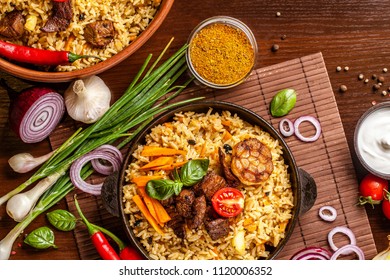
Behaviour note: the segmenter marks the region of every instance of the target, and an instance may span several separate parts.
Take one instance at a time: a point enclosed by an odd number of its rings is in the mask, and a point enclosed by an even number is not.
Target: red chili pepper
[[[119,254],[121,260],[144,260],[145,258],[141,255],[139,251],[137,251],[134,247],[126,245],[123,241],[114,234],[108,230],[102,227],[101,227],[94,224],[92,225],[108,236],[118,245],[120,253]]]
[[[101,60],[101,58],[95,56],[85,55],[79,55],[72,53],[68,51],[57,51],[38,49],[30,47],[18,45],[10,43],[0,40],[0,56],[5,57],[12,60],[20,62],[25,63],[40,65],[59,65],[68,64],[82,58],[88,58],[92,57]]]
[[[89,232],[89,234],[94,245],[100,256],[105,260],[120,260],[120,258],[115,250],[110,244],[104,235],[99,229],[89,222],[83,214],[77,201],[76,196],[75,198],[75,205],[78,212],[84,223],[87,227]]]

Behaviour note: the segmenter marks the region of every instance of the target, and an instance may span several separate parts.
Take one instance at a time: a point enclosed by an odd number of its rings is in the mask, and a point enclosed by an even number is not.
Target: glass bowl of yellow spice
[[[188,66],[191,73],[200,83],[213,88],[224,89],[233,87],[243,82],[250,74],[255,67],[258,48],[254,35],[247,25],[237,19],[226,16],[216,16],[205,20],[198,25],[191,33],[188,40],[188,47],[186,55]]]

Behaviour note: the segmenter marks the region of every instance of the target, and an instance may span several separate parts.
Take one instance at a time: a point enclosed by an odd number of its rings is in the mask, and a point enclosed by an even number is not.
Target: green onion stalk
[[[146,73],[148,65],[152,57],[151,53],[146,59],[140,70],[124,93],[109,109],[98,121],[84,129],[77,130],[67,141],[63,143],[43,165],[26,181],[11,191],[0,198],[0,206],[7,201],[13,196],[19,193],[38,180],[46,177],[55,172],[62,172],[68,169],[74,161],[87,153],[104,144],[112,143],[116,140],[123,137],[127,137],[133,128],[151,120],[153,116],[174,107],[192,102],[202,98],[195,98],[170,104],[166,103],[177,96],[192,80],[191,78],[182,84],[178,86],[174,84],[187,69],[185,57],[185,52],[188,46],[186,44],[165,61],[158,68],[157,66],[168,49],[172,41],[172,39]],[[156,105],[157,101],[162,100],[162,96],[168,98]]]

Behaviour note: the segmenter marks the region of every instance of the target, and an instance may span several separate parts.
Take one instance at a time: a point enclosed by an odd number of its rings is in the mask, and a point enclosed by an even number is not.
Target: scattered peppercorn
[[[373,74],[372,77],[373,80],[377,79],[377,75],[375,74]]]
[[[388,69],[387,68],[383,68],[382,72],[383,70],[383,73],[387,73]]]
[[[274,53],[275,52],[279,50],[279,45],[275,44],[274,44],[271,49]]]
[[[365,81],[363,82],[367,84],[369,81],[368,77],[367,79],[363,80]]]
[[[373,87],[374,90],[378,90],[380,87],[380,85],[378,84],[374,84]]]
[[[281,16],[281,12],[276,12],[276,16],[279,17]]]
[[[388,94],[387,91],[382,91],[382,95],[385,96]]]
[[[349,69],[348,65],[347,67],[346,65],[344,68],[344,71],[348,71]]]
[[[287,34],[286,36],[285,34],[281,36],[281,40],[285,40],[287,38]]]
[[[363,80],[364,79],[364,75],[363,74],[359,74],[358,77],[359,80]]]
[[[377,104],[377,102],[375,100],[370,103],[373,105],[373,106]]]
[[[347,90],[347,86],[345,85],[341,85],[339,90],[341,91],[339,92],[346,92]]]
[[[384,78],[383,76],[379,76],[377,80],[378,82],[383,83],[385,79]]]
[[[337,66],[336,69],[337,72],[340,72],[342,68],[339,66]]]

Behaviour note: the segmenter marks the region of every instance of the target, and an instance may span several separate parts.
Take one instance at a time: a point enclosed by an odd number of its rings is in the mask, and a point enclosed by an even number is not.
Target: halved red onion
[[[48,137],[61,120],[65,112],[65,106],[63,97],[52,89],[44,87],[39,87],[38,86],[23,90],[11,104],[9,116],[10,126],[24,143],[36,143],[41,141]]]
[[[291,260],[330,260],[330,259],[332,255],[327,249],[320,247],[311,246],[303,249],[294,254],[291,258]]]
[[[365,260],[364,252],[363,252],[361,248],[355,245],[348,244],[340,248],[332,255],[331,260],[337,260],[337,259],[340,255],[344,255],[352,253],[356,253],[356,254],[360,261],[361,260]]]
[[[350,244],[348,245],[356,245],[356,238],[353,232],[348,228],[344,226],[338,226],[334,228],[328,233],[328,242],[330,246],[333,251],[337,251],[339,248],[334,244],[333,237],[336,233],[340,233],[345,234],[350,240]],[[345,249],[339,254],[348,254],[352,252]]]
[[[292,136],[294,133],[294,127],[293,123],[290,119],[286,118],[284,118],[280,121],[279,125],[279,129],[282,135],[286,137]]]
[[[337,217],[337,212],[335,208],[331,206],[324,206],[319,209],[319,215],[324,221],[331,222],[335,221]],[[330,215],[328,213],[329,211]]]
[[[91,163],[94,169],[95,170],[101,174],[105,175],[109,175],[113,172],[115,171],[113,167],[113,165],[107,165],[102,162],[101,159],[96,158],[91,160]],[[112,154],[114,156],[122,162],[123,161],[123,157],[121,152],[115,147],[111,145],[103,145],[98,148],[94,151],[100,151]]]
[[[305,142],[311,142],[316,141],[319,137],[321,133],[321,126],[319,122],[315,117],[309,116],[302,116],[295,120],[294,125],[295,135],[301,140]],[[315,128],[316,131],[314,135],[310,137],[303,136],[301,133],[299,129],[299,127],[302,122],[308,122],[312,124]]]
[[[92,160],[101,159],[111,163],[113,172],[119,170],[122,163],[122,155],[118,156],[118,152],[121,153],[117,148],[110,145],[103,145],[105,146],[101,149],[98,148],[86,154],[75,161],[72,165],[70,169],[70,178],[74,186],[78,188],[87,193],[94,195],[100,195],[103,183],[95,184],[91,184],[86,182],[81,178],[80,174],[81,170],[86,163]]]

